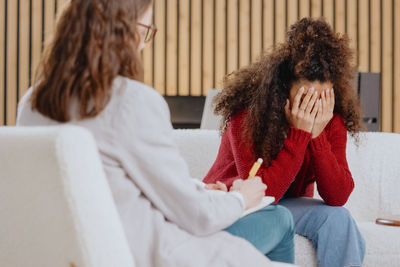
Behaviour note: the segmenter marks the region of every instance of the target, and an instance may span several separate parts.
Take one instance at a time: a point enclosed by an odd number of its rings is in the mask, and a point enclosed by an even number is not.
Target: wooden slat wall
[[[7,8],[5,9],[7,13],[6,18],[6,48],[7,46],[6,62],[5,66],[7,74],[6,75],[5,88],[16,88],[17,90],[6,90],[5,94],[6,96],[5,98],[7,106],[5,120],[11,124],[15,124],[16,114],[18,84],[17,68],[17,59],[18,51],[17,53],[18,41],[18,33],[17,29],[18,17],[17,18],[18,10],[18,5],[17,1],[6,1]]]
[[[5,13],[6,15],[5,8],[5,0],[0,0],[0,126],[5,124],[5,111],[6,107],[5,94],[5,62],[5,55],[6,51],[5,42]]]
[[[217,53],[214,54],[214,43],[213,39],[216,34],[217,27],[214,28],[214,13],[213,15],[214,7],[214,0],[204,0],[203,2],[202,21],[203,19],[202,37],[203,41],[202,54],[205,55],[201,58],[202,68],[201,66],[202,76],[202,84],[201,86],[202,92],[206,93],[207,88],[211,88],[213,86],[213,82],[214,74],[216,70],[214,67],[214,58]],[[223,25],[219,25],[218,24],[219,28]],[[221,62],[221,59],[218,61]]]
[[[394,93],[393,106],[393,112],[394,120],[393,125],[394,131],[400,133],[400,48],[399,50],[400,44],[400,0],[395,0],[395,5],[393,9],[394,13],[394,21],[395,19],[393,31],[395,33],[394,38],[394,67],[393,76],[394,80],[393,89]]]
[[[16,120],[17,104],[28,88],[34,78],[36,68],[39,63],[44,43],[50,40],[54,29],[56,15],[69,0],[0,0],[0,125],[15,125]]]
[[[238,19],[239,15],[238,10],[238,0],[227,0],[227,30],[226,34],[227,38],[226,54],[227,58],[227,64],[226,68],[228,73],[229,73],[237,69],[239,65],[238,62],[239,62],[238,57],[239,52],[238,31],[239,20]],[[219,76],[217,79],[221,79]]]
[[[177,57],[178,52],[177,47],[178,26],[177,21],[178,21],[177,0],[167,0],[166,3],[167,12],[166,13],[166,48],[166,60],[167,64],[166,69],[166,95],[176,95],[178,94],[177,90],[178,86],[177,81],[177,70],[178,66]]]
[[[256,60],[262,51],[270,48],[285,40],[285,33],[288,27],[299,19],[307,16],[318,17],[323,16],[337,32],[347,33],[356,52],[354,62],[362,72],[382,72],[382,131],[400,132],[400,0],[154,0],[154,21],[159,30],[154,42],[150,43],[143,52],[143,61],[145,73],[144,82],[156,88],[162,95],[190,95],[195,96],[206,95],[210,88],[220,88],[223,76]],[[0,125],[14,125],[17,103],[31,83],[43,49],[43,43],[49,41],[54,28],[56,16],[69,0],[0,0]]]
[[[178,1],[179,9],[178,7],[179,13],[178,19],[179,31],[178,51],[177,55],[179,58],[179,66],[177,71],[178,79],[178,94],[184,96],[189,95],[190,81],[190,27],[190,5],[189,1]]]

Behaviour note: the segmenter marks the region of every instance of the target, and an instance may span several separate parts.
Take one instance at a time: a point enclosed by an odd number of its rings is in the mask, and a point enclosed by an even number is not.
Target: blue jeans
[[[340,207],[329,206],[320,200],[309,198],[288,198],[280,200],[279,204],[288,208],[291,212],[293,216],[295,224],[295,229],[296,233],[310,239],[317,251],[317,258],[318,266],[323,267],[337,267],[362,266],[365,252],[365,242],[361,235],[355,222],[346,208]]]
[[[294,225],[292,216],[286,208],[278,205],[270,205],[256,212],[250,214],[240,219],[225,230],[233,235],[241,237],[245,239],[255,246],[259,251],[267,256],[270,260],[290,263],[294,263]]]

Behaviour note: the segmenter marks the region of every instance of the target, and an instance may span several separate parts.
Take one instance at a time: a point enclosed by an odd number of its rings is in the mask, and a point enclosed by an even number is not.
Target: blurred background
[[[145,73],[144,82],[163,94],[171,108],[172,118],[179,121],[188,114],[187,121],[182,120],[182,125],[197,126],[208,90],[214,88],[220,88],[224,75],[255,61],[262,51],[267,51],[285,40],[285,32],[291,24],[304,17],[325,17],[336,32],[349,34],[355,54],[354,62],[360,74],[356,75],[355,88],[360,94],[364,110],[371,110],[366,112],[365,122],[376,125],[370,129],[400,133],[400,0],[154,0],[154,23],[158,29],[156,37],[143,52],[143,60]],[[15,125],[17,103],[31,84],[45,43],[51,38],[57,16],[67,4],[69,0],[0,0],[0,125]]]

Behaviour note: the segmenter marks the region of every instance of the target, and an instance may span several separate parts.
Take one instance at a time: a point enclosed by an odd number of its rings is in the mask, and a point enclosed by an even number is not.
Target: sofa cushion
[[[310,240],[302,236],[296,234],[295,237],[295,263],[300,266],[305,266],[310,267],[317,266],[316,253],[316,252],[312,243]]]
[[[366,244],[366,253],[364,261],[364,267],[372,267],[379,266],[392,267],[399,266],[400,262],[400,227],[378,225],[373,222],[362,222],[358,224],[361,233],[365,240]]]

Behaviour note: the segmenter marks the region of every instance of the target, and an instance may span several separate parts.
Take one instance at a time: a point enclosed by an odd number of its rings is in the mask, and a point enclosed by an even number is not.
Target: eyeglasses
[[[144,39],[144,42],[150,42],[154,37],[158,29],[157,28],[155,25],[147,25],[137,22],[137,25],[144,27],[147,29]]]

